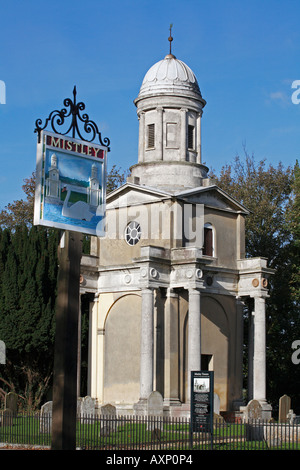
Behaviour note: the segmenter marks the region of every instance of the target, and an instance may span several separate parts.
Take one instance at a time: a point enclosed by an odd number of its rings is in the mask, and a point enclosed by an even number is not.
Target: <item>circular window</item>
[[[141,237],[141,230],[140,225],[138,222],[132,221],[127,226],[125,232],[125,239],[128,244],[132,246],[138,243]]]

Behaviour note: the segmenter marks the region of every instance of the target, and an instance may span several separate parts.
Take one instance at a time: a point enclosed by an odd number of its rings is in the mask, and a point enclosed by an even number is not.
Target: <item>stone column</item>
[[[157,126],[157,144],[156,142],[157,150],[157,159],[159,160],[163,160],[163,145],[164,141],[163,134],[163,108],[158,106],[157,111],[158,115]]]
[[[265,308],[265,298],[261,297],[254,297],[254,344],[253,367],[253,398],[263,403],[266,402],[266,331]]]
[[[235,342],[235,361],[232,361],[232,367],[231,372],[234,378],[234,390],[233,409],[238,411],[243,404],[243,340],[244,324],[243,319],[244,303],[240,298],[236,297],[236,331],[234,340]]]
[[[144,288],[142,291],[142,301],[141,324],[141,346],[140,369],[140,401],[146,400],[151,392],[153,391],[153,323],[154,322],[153,313],[154,306],[153,299],[153,289],[149,288]]]
[[[139,123],[139,138],[138,157],[138,161],[139,163],[144,162],[145,136],[145,114],[144,112],[140,112],[138,115]]]
[[[196,162],[200,164],[202,162],[201,151],[201,115],[199,112],[197,116],[196,127],[196,143],[197,157]]]
[[[249,313],[248,337],[248,401],[252,400],[253,398],[253,367],[254,345],[254,312],[251,310]]]
[[[200,299],[200,290],[193,288],[189,288],[189,302],[188,325],[188,390],[187,401],[190,401],[190,383],[191,371],[197,371],[201,370],[201,322]]]
[[[186,108],[182,108],[180,109],[181,115],[181,135],[180,154],[180,160],[182,161],[186,161],[187,155],[187,110]]]
[[[172,289],[167,289],[167,296],[165,304],[164,319],[164,405],[180,405],[179,396],[179,372],[178,353],[179,333],[178,300],[178,294]]]
[[[97,359],[99,351],[98,350],[98,334],[97,330],[98,320],[98,309],[99,295],[98,293],[94,295],[94,301],[90,303],[89,312],[89,329],[88,352],[88,377],[87,394],[96,398],[101,401],[102,397],[99,394],[99,390],[97,386],[97,382],[99,377],[104,369],[103,354],[100,355],[100,360],[101,362],[99,366]]]

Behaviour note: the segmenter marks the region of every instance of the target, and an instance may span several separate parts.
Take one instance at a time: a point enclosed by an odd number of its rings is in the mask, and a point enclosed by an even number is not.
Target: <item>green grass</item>
[[[101,430],[100,421],[96,421],[92,424],[87,424],[77,421],[76,435],[77,447],[87,449],[166,449],[179,450],[190,449],[190,442],[189,425],[183,423],[171,424],[165,423],[162,431],[157,433],[149,431],[145,422],[131,422],[130,420],[119,418],[117,427],[113,427],[113,420],[111,424],[110,433],[105,433]],[[51,433],[41,434],[39,428],[40,422],[38,417],[24,415],[14,418],[11,426],[0,426],[0,443],[6,443],[39,446],[51,446]],[[245,425],[228,424],[215,427],[213,435],[213,450],[269,450],[270,448],[264,440],[254,441],[247,440],[247,434]],[[206,433],[193,433],[193,449],[198,450],[211,449],[211,436]],[[300,450],[300,442],[284,443],[279,447],[272,447],[272,449],[294,449]]]

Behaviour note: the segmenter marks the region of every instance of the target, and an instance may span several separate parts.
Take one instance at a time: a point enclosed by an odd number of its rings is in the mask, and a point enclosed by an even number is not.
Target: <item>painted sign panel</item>
[[[107,148],[93,143],[79,140],[53,133],[43,131],[37,147],[36,186],[35,201],[34,224],[84,233],[89,235],[104,236],[104,228],[106,185],[106,156]]]
[[[201,431],[208,432],[212,432],[213,418],[213,397],[214,391],[213,378],[214,376],[212,371],[191,371],[191,422],[192,432],[197,432]]]

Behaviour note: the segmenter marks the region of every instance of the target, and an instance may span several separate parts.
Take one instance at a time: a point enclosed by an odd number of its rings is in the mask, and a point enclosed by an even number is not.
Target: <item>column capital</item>
[[[153,293],[156,288],[157,287],[155,287],[151,285],[144,285],[146,286],[142,286],[140,291],[142,295],[145,294],[153,294]]]
[[[174,288],[170,287],[169,286],[166,290],[166,297],[169,298],[177,298],[178,296],[178,294]]]
[[[138,109],[137,114],[138,119],[140,119],[140,118],[145,116],[145,111],[139,110]]]
[[[191,294],[192,296],[195,295],[199,296],[201,295],[201,291],[202,291],[201,287],[196,285],[190,285],[192,286],[188,286],[189,297]]]

